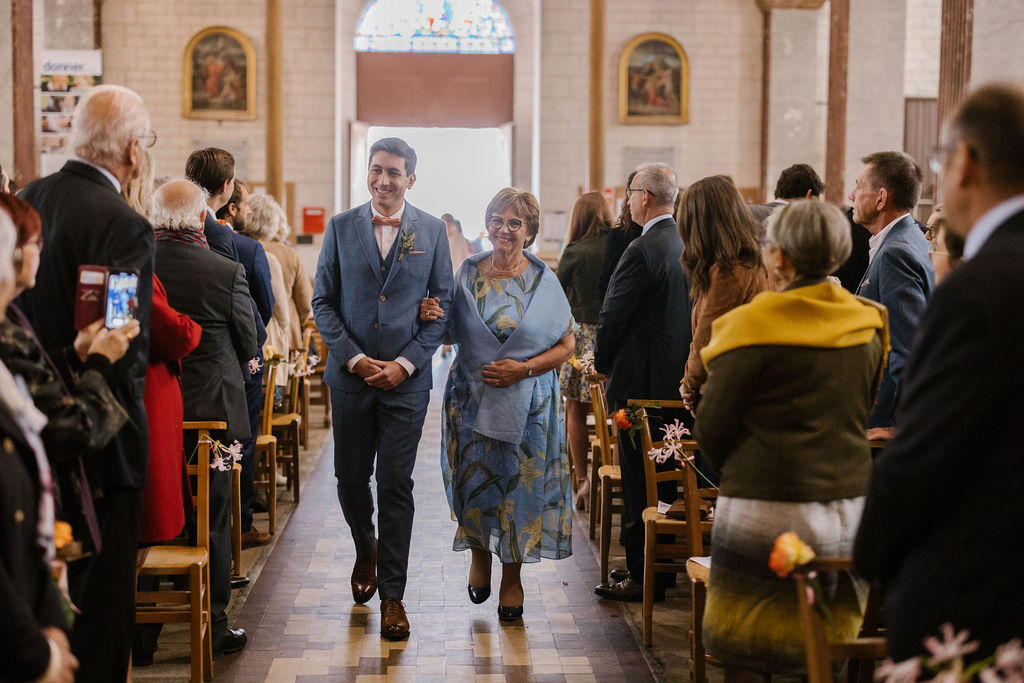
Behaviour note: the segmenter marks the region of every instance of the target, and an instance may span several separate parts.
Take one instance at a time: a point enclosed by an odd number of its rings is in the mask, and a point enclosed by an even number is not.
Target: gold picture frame
[[[681,44],[668,34],[652,32],[636,36],[625,47],[620,58],[619,73],[619,122],[627,124],[672,125],[688,123],[689,88],[689,68],[687,55]]]
[[[255,53],[251,43],[243,33],[228,27],[216,26],[201,30],[192,37],[185,50],[183,64],[183,115],[188,118],[215,119],[255,119]]]

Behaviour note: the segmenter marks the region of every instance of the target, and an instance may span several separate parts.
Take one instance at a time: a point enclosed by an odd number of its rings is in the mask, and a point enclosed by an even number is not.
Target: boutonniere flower
[[[411,251],[415,245],[415,234],[407,226],[402,229],[399,238],[399,249],[398,260],[402,261],[405,255]]]

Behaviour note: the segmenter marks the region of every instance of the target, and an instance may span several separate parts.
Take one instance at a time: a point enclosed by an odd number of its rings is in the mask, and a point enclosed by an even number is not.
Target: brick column
[[[602,190],[604,185],[604,123],[603,110],[604,104],[603,71],[605,31],[605,0],[590,0],[590,37],[589,54],[590,58],[589,71],[590,78],[589,89],[589,162],[588,185],[591,190]]]
[[[938,130],[941,131],[942,125],[964,95],[970,81],[973,33],[974,0],[942,0],[942,17],[938,106]]]
[[[830,21],[828,100],[827,110],[826,143],[825,199],[841,206],[844,200],[844,175],[846,159],[847,76],[849,53],[849,19],[850,11],[849,0],[831,0]]]
[[[36,178],[36,166],[34,116],[35,106],[33,40],[33,0],[11,0],[12,63],[13,153],[13,166],[10,175],[19,188]]]

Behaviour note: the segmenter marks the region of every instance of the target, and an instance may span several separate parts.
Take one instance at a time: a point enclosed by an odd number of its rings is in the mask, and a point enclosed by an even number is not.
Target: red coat
[[[156,543],[176,537],[184,527],[184,512],[182,485],[184,463],[182,430],[183,406],[180,380],[181,360],[198,346],[203,329],[196,322],[170,307],[164,287],[154,274],[153,281],[153,300],[150,333],[149,364],[147,369],[144,398],[149,432],[149,458],[140,543]]]

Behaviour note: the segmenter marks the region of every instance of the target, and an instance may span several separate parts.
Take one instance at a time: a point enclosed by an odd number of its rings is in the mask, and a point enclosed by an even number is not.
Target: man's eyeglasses
[[[140,136],[137,138],[140,142],[145,148],[152,148],[156,143],[157,139],[157,135],[154,130],[150,130],[144,135]]]
[[[488,219],[488,224],[489,228],[495,231],[505,227],[511,232],[517,232],[522,228],[523,224],[522,220],[515,218],[508,219],[506,222],[501,216],[493,215]]]
[[[937,175],[942,173],[948,159],[949,155],[956,147],[956,143],[945,145],[932,148],[928,154],[928,165],[931,171]]]
[[[628,201],[633,193],[638,192],[648,192],[647,188],[633,188],[627,187],[625,193],[625,197],[627,201]]]

